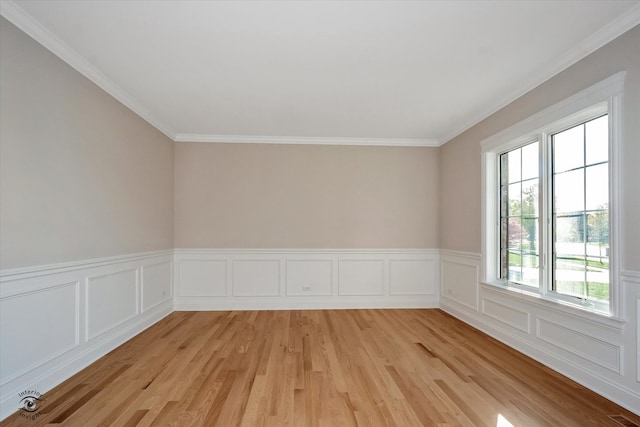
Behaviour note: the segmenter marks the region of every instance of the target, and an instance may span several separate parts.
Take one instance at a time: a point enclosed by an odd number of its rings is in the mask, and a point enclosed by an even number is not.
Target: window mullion
[[[541,254],[540,289],[541,295],[545,295],[552,291],[553,246],[552,241],[552,174],[551,163],[552,159],[550,135],[544,132],[539,135],[540,147],[540,183],[539,185],[541,194],[539,199],[540,209],[539,222]]]
[[[585,258],[584,263],[584,294],[588,300],[589,298],[589,286],[588,263],[589,254],[588,253],[588,224],[587,201],[587,176],[588,172],[587,165],[587,131],[586,124],[583,124],[584,131],[583,132],[583,161],[584,165],[583,184],[583,236]]]

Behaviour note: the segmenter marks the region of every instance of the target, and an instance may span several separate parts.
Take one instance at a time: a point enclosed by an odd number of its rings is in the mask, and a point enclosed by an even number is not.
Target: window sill
[[[577,304],[573,304],[569,302],[548,297],[539,294],[528,290],[506,285],[499,282],[488,282],[480,282],[486,290],[497,292],[547,309],[595,323],[612,329],[618,332],[622,332],[627,322],[625,319],[619,318],[603,312],[595,311]]]

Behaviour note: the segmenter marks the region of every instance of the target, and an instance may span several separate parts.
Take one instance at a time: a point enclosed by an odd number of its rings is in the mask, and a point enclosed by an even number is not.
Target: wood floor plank
[[[1,422],[0,426],[245,426],[339,427],[362,426],[496,426],[500,417],[515,426],[601,426],[640,425],[639,417],[439,310],[298,310],[288,311],[175,312],[44,395],[38,418],[28,421],[18,413]]]

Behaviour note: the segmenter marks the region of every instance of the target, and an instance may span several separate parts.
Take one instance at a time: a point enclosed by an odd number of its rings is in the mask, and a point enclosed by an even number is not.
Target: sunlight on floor
[[[514,427],[503,415],[499,414],[498,413],[497,419],[497,423],[496,427]]]

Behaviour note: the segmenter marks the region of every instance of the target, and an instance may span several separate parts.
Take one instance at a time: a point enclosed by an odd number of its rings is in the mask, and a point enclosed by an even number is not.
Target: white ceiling
[[[420,145],[440,145],[640,22],[640,1],[308,1],[60,1],[2,1],[0,13],[176,141],[291,142]]]

